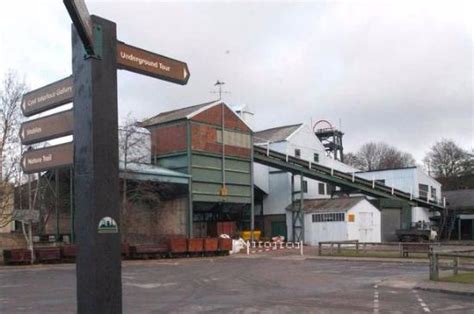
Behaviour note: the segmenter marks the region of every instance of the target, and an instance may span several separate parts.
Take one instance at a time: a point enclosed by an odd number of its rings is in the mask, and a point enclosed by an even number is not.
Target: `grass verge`
[[[474,284],[474,272],[465,272],[467,273],[462,273],[460,274],[442,278],[439,280],[445,282],[450,282],[468,284]]]

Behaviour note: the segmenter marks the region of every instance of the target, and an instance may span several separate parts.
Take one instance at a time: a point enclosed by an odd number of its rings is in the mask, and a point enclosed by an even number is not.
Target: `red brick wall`
[[[167,126],[158,127],[151,130],[151,145],[153,155],[160,155],[182,151],[186,151],[186,125],[183,121],[183,123],[175,124]]]
[[[216,125],[221,125],[222,116],[222,105],[218,105],[211,108],[195,116],[190,120]],[[224,114],[225,124],[225,128],[230,129],[240,130],[241,131],[250,132],[250,130],[245,123],[243,123],[240,119],[233,111],[226,107],[225,106]]]

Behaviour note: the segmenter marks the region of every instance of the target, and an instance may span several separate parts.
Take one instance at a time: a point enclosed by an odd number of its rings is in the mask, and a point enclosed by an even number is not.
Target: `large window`
[[[313,214],[312,217],[312,221],[313,223],[326,222],[341,222],[345,221],[345,213],[319,213],[317,214]]]
[[[419,198],[424,199],[426,200],[428,197],[429,186],[424,184],[419,184]]]
[[[318,194],[323,195],[325,194],[325,184],[323,183],[318,183]]]

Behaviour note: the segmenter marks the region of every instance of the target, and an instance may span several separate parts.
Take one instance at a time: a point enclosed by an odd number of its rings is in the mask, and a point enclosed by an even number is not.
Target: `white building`
[[[365,172],[345,164],[328,156],[323,145],[310,127],[305,124],[295,124],[254,132],[254,144],[263,146],[286,155],[296,157],[340,171],[350,173],[371,180],[376,180],[400,190],[413,194],[413,197],[428,198],[433,201],[441,199],[441,184],[416,167]],[[254,162],[254,180],[257,192],[255,205],[256,221],[256,227],[264,232],[267,237],[279,235],[284,235],[287,239],[292,240],[292,213],[286,209],[292,200],[292,174]],[[429,221],[432,214],[428,209],[417,207],[411,209],[402,202],[393,202],[389,200],[379,203],[381,211],[381,222],[379,226],[384,241],[396,241],[395,230],[408,227],[410,222]],[[329,199],[336,188],[329,184],[305,178],[300,188],[300,176],[294,176],[294,198],[299,199],[301,190],[303,191],[305,202],[316,199]],[[244,118],[253,119],[253,114],[250,114],[246,107],[238,108],[238,113]],[[305,229],[305,240],[308,241],[312,237],[309,233],[311,229]]]
[[[305,243],[311,245],[318,245],[319,242],[326,241],[336,241],[357,240],[360,242],[381,242],[381,215],[379,210],[364,197],[348,197],[344,198],[304,200],[305,234]]]
[[[441,184],[424,172],[421,168],[415,166],[405,168],[380,170],[374,171],[360,172],[355,175],[371,180],[375,180],[384,184],[390,187],[401,190],[405,192],[410,193],[417,198],[428,199],[433,202],[439,202],[441,199]],[[413,207],[411,221],[414,222],[422,221],[429,222],[433,214],[427,208],[417,207]]]
[[[291,202],[291,174],[283,171],[255,163],[254,165],[255,177],[255,185],[266,194],[261,203],[256,205],[256,213],[261,214],[262,218],[259,222],[261,227],[264,229],[267,236],[284,235],[290,240],[292,237],[292,220],[291,213],[285,209]],[[304,124],[296,124],[294,125],[284,126],[261,131],[254,133],[254,143],[257,145],[269,146],[270,149],[281,153],[307,160],[341,171],[348,172],[356,172],[359,170],[326,156],[324,147],[308,125]],[[304,179],[303,190],[305,199],[325,198],[329,198],[335,187],[315,180],[308,179]],[[300,177],[295,175],[294,182],[294,191],[300,191]]]

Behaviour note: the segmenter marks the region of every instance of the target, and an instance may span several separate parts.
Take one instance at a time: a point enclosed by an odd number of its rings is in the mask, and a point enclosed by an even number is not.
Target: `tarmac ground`
[[[269,253],[246,256],[241,254],[229,257],[176,259],[137,261],[124,261],[122,270],[123,300],[124,313],[197,313],[201,312],[220,313],[431,313],[474,313],[474,297],[470,295],[460,295],[424,290],[415,290],[415,283],[428,277],[428,267],[427,263],[400,263],[379,261],[314,259],[301,257],[296,254],[282,255]],[[75,313],[75,264],[50,265],[0,267],[0,313]]]

